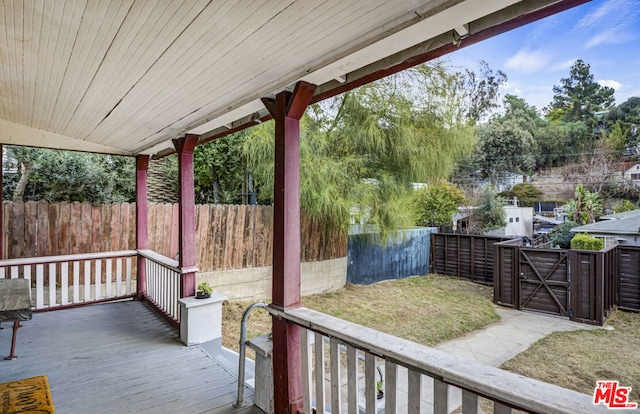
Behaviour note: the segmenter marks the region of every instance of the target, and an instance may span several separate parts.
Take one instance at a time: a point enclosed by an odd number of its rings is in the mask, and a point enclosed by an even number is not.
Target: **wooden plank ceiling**
[[[477,27],[498,24],[541,7],[563,1],[473,0],[181,0],[3,0],[0,6],[0,143],[72,149],[119,154],[155,153],[171,147],[170,140],[189,132],[199,134],[222,128],[230,128],[241,119],[266,114],[259,99],[277,92],[302,79],[321,86],[344,81],[350,73],[381,62],[407,49],[422,45],[421,52],[439,36],[447,41],[467,32],[475,21]]]

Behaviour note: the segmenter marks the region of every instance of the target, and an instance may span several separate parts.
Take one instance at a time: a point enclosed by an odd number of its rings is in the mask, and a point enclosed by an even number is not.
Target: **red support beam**
[[[149,155],[138,155],[136,158],[136,249],[149,249],[148,228],[147,199],[147,174],[149,159]],[[137,263],[137,300],[143,300],[146,293],[146,271],[145,258],[138,254]]]
[[[300,301],[300,138],[300,119],[314,94],[315,86],[304,82],[299,82],[293,92],[282,92],[277,95],[275,100],[262,99],[275,122],[274,216],[273,251],[272,306],[285,310],[301,306]],[[300,341],[300,328],[274,316],[273,323],[274,408],[276,413],[294,414],[303,411]]]
[[[173,140],[178,156],[179,186],[179,265],[183,272],[181,279],[180,297],[195,296],[196,249],[195,228],[195,207],[194,184],[194,175],[193,152],[200,136],[191,134],[187,134],[185,137]]]

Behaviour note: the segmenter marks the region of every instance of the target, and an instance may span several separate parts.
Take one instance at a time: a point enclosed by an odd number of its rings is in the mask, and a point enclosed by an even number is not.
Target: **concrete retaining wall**
[[[262,300],[271,298],[271,290],[272,270],[271,266],[225,270],[198,273],[196,277],[196,284],[206,281],[210,284],[214,291],[226,295],[229,299],[249,301],[256,300]],[[347,272],[347,257],[328,260],[301,263],[301,292],[303,296],[337,289],[345,285]]]

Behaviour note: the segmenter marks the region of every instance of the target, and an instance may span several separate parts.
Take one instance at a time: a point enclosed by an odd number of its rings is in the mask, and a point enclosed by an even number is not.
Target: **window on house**
[[[513,218],[509,218],[509,222],[512,223],[513,223]]]
[[[515,220],[517,224],[519,221],[519,217],[515,217],[517,218]]]
[[[631,175],[631,179],[634,180],[640,180],[640,174],[638,173],[632,173]]]

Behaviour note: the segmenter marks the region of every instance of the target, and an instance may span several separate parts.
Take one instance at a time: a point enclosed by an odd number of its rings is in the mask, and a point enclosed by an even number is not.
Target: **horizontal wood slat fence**
[[[135,249],[135,203],[92,204],[75,202],[71,203],[19,202],[3,201],[4,236],[3,255],[6,259],[115,251]],[[196,205],[196,226],[197,262],[200,271],[207,271],[251,267],[270,266],[272,258],[272,206],[220,205]],[[326,229],[323,225],[303,216],[301,223],[301,257],[303,261],[316,261],[344,257],[347,253],[347,235],[336,229]],[[149,204],[148,213],[150,249],[173,259],[178,252],[178,204]]]
[[[465,278],[477,282],[494,284],[494,302],[504,306],[550,313],[568,317],[575,321],[601,325],[614,307],[640,311],[640,247],[618,246],[601,251],[587,251],[524,247],[520,238],[508,239],[496,237],[449,234],[432,234],[432,271],[443,274]]]
[[[494,250],[493,245],[509,239],[502,237],[431,233],[431,271],[440,274],[453,275],[479,283],[492,284],[494,273]]]

